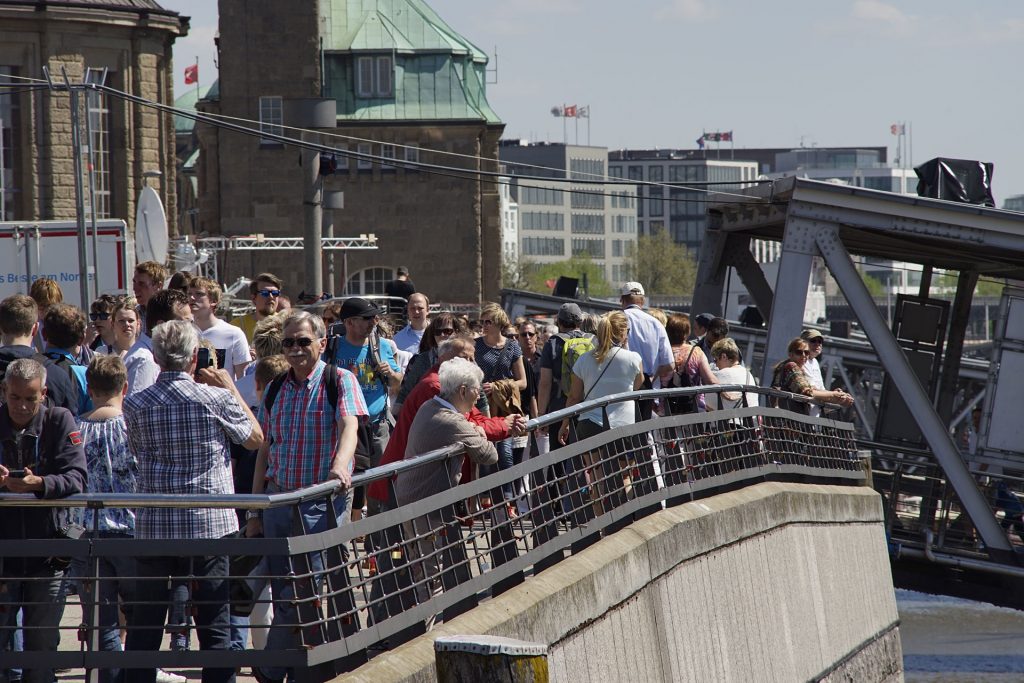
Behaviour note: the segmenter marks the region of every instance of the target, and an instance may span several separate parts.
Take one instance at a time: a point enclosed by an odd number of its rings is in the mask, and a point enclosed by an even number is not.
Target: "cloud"
[[[670,4],[662,8],[658,13],[659,18],[678,19],[686,21],[702,21],[711,19],[715,17],[716,13],[708,4],[705,0],[673,0]]]
[[[852,10],[853,17],[861,20],[882,22],[895,25],[905,25],[910,21],[909,17],[896,7],[878,0],[855,0]]]

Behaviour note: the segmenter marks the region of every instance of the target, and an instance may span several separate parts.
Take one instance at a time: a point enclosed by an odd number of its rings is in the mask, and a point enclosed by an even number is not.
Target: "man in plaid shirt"
[[[355,376],[347,370],[336,367],[337,405],[332,408],[328,399],[325,375],[329,367],[320,359],[326,346],[326,330],[322,318],[300,310],[292,310],[284,320],[282,345],[285,357],[290,367],[269,410],[264,400],[257,413],[268,437],[258,452],[252,493],[291,491],[334,480],[342,486],[329,497],[301,503],[299,507],[306,533],[317,533],[348,522],[352,503],[352,476],[359,418],[367,414],[367,408]],[[267,557],[271,577],[283,577],[272,580],[274,618],[266,646],[268,650],[298,648],[297,617],[293,600],[294,586],[284,578],[289,574],[289,558],[282,556]],[[262,515],[250,510],[246,532],[249,537],[263,532],[266,537],[286,537],[292,534],[292,507],[268,508]],[[286,669],[267,667],[253,672],[258,681],[279,681],[285,679]],[[323,559],[320,553],[310,553],[309,560],[313,573],[324,572]]]
[[[225,369],[204,368],[196,372],[199,338],[194,326],[188,321],[168,321],[153,330],[152,351],[161,373],[154,385],[124,400],[124,412],[130,450],[136,455],[139,467],[138,486],[139,493],[175,494],[233,494],[229,441],[253,450],[263,444],[263,432]],[[158,650],[169,605],[168,576],[193,577],[199,643],[203,650],[229,650],[229,585],[227,580],[230,559],[226,556],[139,557],[137,596],[140,602],[130,613],[126,646],[128,650]],[[137,512],[135,538],[171,538],[218,539],[238,530],[237,517],[233,509],[143,508]],[[204,670],[203,682],[235,680],[234,668]],[[126,671],[126,681],[155,681],[156,669]]]

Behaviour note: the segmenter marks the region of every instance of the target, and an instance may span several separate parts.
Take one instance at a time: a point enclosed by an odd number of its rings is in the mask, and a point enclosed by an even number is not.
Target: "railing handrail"
[[[55,499],[41,499],[32,494],[0,493],[0,507],[52,507],[93,509],[114,508],[152,508],[175,509],[199,508],[214,509],[245,509],[262,510],[279,507],[325,496],[340,487],[340,481],[329,481],[293,491],[270,494],[175,494],[83,493]],[[805,396],[758,385],[728,384],[717,384],[692,387],[652,389],[626,392],[595,398],[530,420],[525,424],[528,432],[560,422],[565,418],[580,415],[594,409],[625,401],[658,399],[712,393],[736,392],[753,393],[826,407],[830,405]],[[434,460],[442,460],[463,453],[464,447],[460,442],[447,447],[367,470],[353,477],[353,487],[392,477],[404,471],[414,469]]]

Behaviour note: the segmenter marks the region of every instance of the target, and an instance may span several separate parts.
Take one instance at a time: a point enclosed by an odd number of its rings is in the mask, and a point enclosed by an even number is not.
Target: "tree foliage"
[[[662,229],[650,235],[640,235],[636,246],[627,257],[627,264],[630,277],[642,283],[648,296],[658,296],[689,297],[693,293],[697,271],[697,263],[686,246],[675,242],[666,230]]]
[[[884,297],[886,293],[886,288],[882,281],[875,277],[867,274],[861,271],[861,277],[869,292],[872,297]]]
[[[603,267],[592,260],[588,255],[577,255],[566,260],[544,264],[529,264],[525,271],[525,289],[535,292],[549,294],[552,290],[551,282],[555,281],[561,276],[578,278],[580,289],[587,283],[589,296],[602,298],[611,296],[613,291],[612,287],[605,278]]]
[[[975,288],[974,295],[979,296],[996,297],[1001,296],[1006,281],[980,278]],[[958,283],[958,273],[951,271],[947,271],[936,278],[935,283],[940,290],[944,290],[950,293],[955,293]]]

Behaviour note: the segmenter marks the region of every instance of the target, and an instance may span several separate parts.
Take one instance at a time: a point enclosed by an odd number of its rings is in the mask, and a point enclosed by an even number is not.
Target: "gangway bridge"
[[[701,248],[692,310],[720,314],[729,270],[733,267],[767,324],[763,331],[729,325],[750,366],[763,383],[770,381],[772,364],[786,355],[786,343],[806,327],[803,318],[813,261],[821,258],[855,314],[863,336],[846,339],[827,336],[823,366],[830,382],[845,387],[857,400],[848,417],[856,425],[859,446],[872,454],[874,487],[884,496],[897,585],[966,596],[1024,609],[1024,566],[1021,559],[1024,513],[1019,497],[1024,487],[1024,423],[1019,416],[1024,394],[1024,291],[1011,286],[1004,288],[989,361],[963,357],[971,303],[980,277],[1024,281],[1024,213],[789,177],[740,191],[745,197],[711,195],[708,204],[710,226]],[[923,278],[917,295],[898,295],[891,321],[881,315],[854,264],[854,256],[921,264]],[[752,239],[780,241],[782,250],[776,281],[771,283],[751,253]],[[514,313],[557,311],[553,298],[506,290],[504,300]],[[932,276],[937,269],[956,274],[956,292],[951,302],[932,295]],[[614,303],[589,301],[580,305],[595,312],[616,307]],[[977,426],[970,425],[974,408],[981,408]]]

